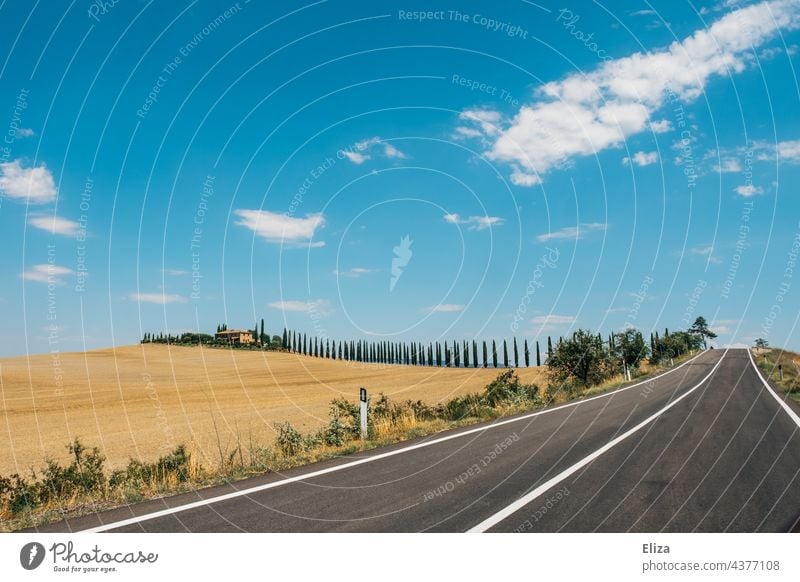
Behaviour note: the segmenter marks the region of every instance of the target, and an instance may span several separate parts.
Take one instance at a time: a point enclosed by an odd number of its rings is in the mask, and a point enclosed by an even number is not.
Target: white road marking
[[[655,377],[602,394],[556,407],[497,422],[443,437],[346,463],[285,479],[182,505],[78,531],[85,533],[97,533],[123,527],[244,496],[350,468],[397,455],[506,425],[575,406],[594,400],[611,396],[659,379],[676,371],[700,357],[704,352],[700,353],[676,367]]]
[[[646,419],[555,476],[524,496],[489,517],[469,530],[468,533],[483,533],[492,527],[521,509],[573,474],[589,464],[606,452],[655,420],[665,412],[673,407],[696,390],[710,378],[721,364],[728,350],[726,349],[722,356],[709,373],[702,380],[679,397]]]
[[[769,392],[787,413],[794,422],[800,427],[800,418],[784,400],[780,398],[763,376],[754,360],[750,349],[747,350],[751,363],[760,379]]]

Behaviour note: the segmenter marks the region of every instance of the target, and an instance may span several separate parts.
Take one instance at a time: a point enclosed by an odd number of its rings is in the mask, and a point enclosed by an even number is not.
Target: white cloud
[[[738,194],[744,197],[748,197],[756,195],[763,194],[763,188],[755,186],[751,184],[744,185],[740,185],[733,190]]]
[[[504,219],[500,217],[484,216],[473,216],[463,219],[456,213],[451,214],[445,214],[444,219],[447,223],[462,225],[467,225],[469,230],[475,230],[480,231],[495,226],[503,225]]]
[[[182,276],[188,274],[188,272],[184,270],[167,268],[163,268],[165,269],[162,269],[162,273],[169,276]]]
[[[776,37],[780,31],[800,27],[800,4],[795,0],[771,0],[739,8],[723,16],[706,29],[700,30],[679,42],[675,41],[664,50],[645,53],[638,52],[627,57],[606,61],[592,72],[571,74],[560,80],[545,84],[538,92],[536,100],[522,106],[513,118],[503,121],[497,112],[468,110],[460,114],[460,120],[469,122],[482,131],[484,138],[491,140],[486,155],[492,160],[518,165],[520,174],[541,175],[562,165],[565,159],[593,155],[605,149],[619,147],[625,139],[652,126],[651,118],[667,101],[669,92],[687,103],[702,95],[710,79],[745,70],[751,50]]]
[[[542,234],[537,236],[537,241],[542,242],[553,240],[569,240],[567,239],[577,240],[582,238],[590,232],[603,231],[607,230],[607,224],[603,223],[585,223],[572,227],[565,227],[556,231]]]
[[[21,274],[21,277],[26,280],[45,283],[52,283],[58,285],[63,285],[64,283],[62,276],[74,274],[73,270],[66,267],[53,264],[38,264],[32,266]]]
[[[280,243],[293,247],[319,247],[325,245],[323,241],[311,242],[316,230],[325,224],[324,216],[320,213],[307,215],[303,218],[297,218],[264,210],[251,210],[242,209],[233,211],[240,219],[236,224],[243,226],[251,230],[258,236],[272,243]]]
[[[670,121],[665,119],[666,120],[661,120],[650,123],[650,129],[655,133],[664,133],[668,132],[672,130],[672,126]]]
[[[800,163],[800,140],[796,140],[794,141],[785,141],[778,144],[777,150],[781,161],[786,161],[792,163]]]
[[[432,313],[449,313],[458,312],[462,311],[465,307],[464,305],[456,304],[439,304],[424,309],[425,312]]]
[[[329,309],[329,304],[327,300],[320,299],[311,301],[287,300],[273,302],[269,304],[270,307],[284,311],[311,313],[327,314]]]
[[[400,151],[394,146],[392,144],[386,143],[384,146],[384,155],[389,158],[395,158],[404,159],[408,156]]]
[[[373,272],[375,270],[361,267],[355,267],[345,271],[334,270],[334,274],[341,277],[355,278],[359,278],[363,275],[368,274]]]
[[[656,11],[649,9],[644,9],[636,11],[635,11],[631,13],[631,16],[639,16],[656,15]]]
[[[343,155],[348,159],[355,164],[359,165],[363,163],[367,160],[370,159],[367,155],[352,151],[343,151]]]
[[[576,318],[573,316],[550,314],[551,315],[546,315],[534,317],[531,322],[534,326],[534,331],[533,335],[537,335],[543,333],[562,330],[575,323]]]
[[[643,167],[658,162],[658,153],[654,151],[655,152],[647,152],[640,151],[635,153],[632,159],[628,157],[623,158],[623,165],[629,165],[632,160],[637,166]]]
[[[696,256],[701,256],[706,258],[710,263],[717,264],[721,264],[722,260],[719,256],[713,255],[714,247],[711,245],[706,245],[702,246],[693,247],[688,249],[688,254]]]
[[[737,173],[742,171],[742,167],[738,159],[734,158],[723,158],[720,164],[713,165],[713,170],[718,173]]]
[[[383,143],[383,157],[395,159],[404,159],[407,157],[405,153],[401,151],[392,144],[383,142],[380,137],[376,136],[368,139],[356,142],[352,148],[344,149],[341,153],[349,160],[353,163],[359,165],[372,158],[375,154],[376,146]]]
[[[29,219],[28,223],[36,228],[55,234],[67,236],[74,236],[78,233],[80,226],[78,222],[73,221],[52,215],[34,216]]]
[[[520,170],[518,166],[513,166],[510,178],[511,182],[515,185],[528,187],[540,184],[542,180],[540,176],[535,174],[526,173]]]
[[[0,191],[10,198],[26,200],[32,204],[43,204],[53,201],[57,195],[54,179],[44,164],[29,168],[24,168],[19,159],[10,162],[0,163]]]
[[[35,133],[32,129],[28,128],[18,128],[15,133],[15,136],[19,138],[24,138],[31,137],[35,135]]]
[[[184,303],[187,301],[185,297],[175,294],[155,293],[138,293],[132,292],[127,296],[130,300],[142,303],[146,303],[161,304],[161,305],[173,303]]]

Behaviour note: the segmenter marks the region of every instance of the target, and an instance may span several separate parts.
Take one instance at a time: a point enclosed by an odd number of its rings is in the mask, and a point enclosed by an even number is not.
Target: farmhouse
[[[215,334],[215,339],[226,341],[233,344],[249,344],[253,343],[253,339],[252,332],[247,330],[223,330],[225,331],[220,331]]]

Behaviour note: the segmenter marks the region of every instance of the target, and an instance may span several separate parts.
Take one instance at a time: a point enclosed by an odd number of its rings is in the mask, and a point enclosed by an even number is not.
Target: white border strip
[[[602,394],[556,407],[500,421],[443,437],[353,461],[289,478],[178,506],[78,531],[85,533],[96,533],[118,528],[217,503],[228,500],[339,471],[451,440],[535,417],[575,406],[594,400],[610,396],[656,380],[674,372],[693,361],[705,352],[701,352],[680,365],[652,378]]]
[[[593,461],[609,450],[652,422],[664,413],[676,405],[695,391],[711,377],[720,365],[727,353],[727,349],[714,367],[701,381],[672,402],[643,421],[563,471],[535,489],[491,516],[469,530],[468,533],[483,533],[492,527],[521,509],[568,477]]]
[[[778,395],[762,375],[754,359],[750,349],[748,348],[747,350],[751,363],[760,379],[769,392],[787,413],[794,422],[800,427],[800,418],[794,410],[782,399]]]

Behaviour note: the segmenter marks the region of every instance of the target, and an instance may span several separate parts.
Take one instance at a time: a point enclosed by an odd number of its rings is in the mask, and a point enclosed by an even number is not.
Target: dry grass
[[[467,393],[480,391],[499,374],[497,369],[455,369],[372,365],[320,359],[274,352],[254,352],[193,347],[173,347],[155,344],[131,346],[80,353],[0,359],[0,474],[27,473],[31,467],[39,467],[47,456],[63,462],[68,458],[64,445],[77,437],[87,445],[99,447],[110,469],[122,468],[130,457],[148,462],[185,443],[196,461],[205,466],[216,466],[232,455],[246,462],[252,443],[266,443],[274,441],[273,423],[288,421],[305,433],[326,424],[330,400],[343,396],[355,402],[359,386],[366,386],[373,396],[382,391],[394,400],[420,399],[431,405]],[[519,369],[519,375],[523,382],[545,386],[544,368]]]
[[[768,348],[770,349],[753,349],[753,356],[765,377],[774,382],[796,402],[800,402],[800,354],[782,349]],[[783,373],[783,379],[780,378],[779,364]]]

